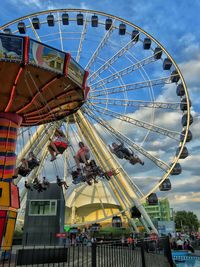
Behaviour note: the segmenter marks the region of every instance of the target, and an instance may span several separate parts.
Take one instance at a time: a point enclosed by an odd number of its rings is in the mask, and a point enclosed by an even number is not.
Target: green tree
[[[200,226],[197,216],[197,215],[190,211],[187,211],[189,212],[182,210],[184,211],[179,211],[175,212],[175,219],[176,229],[180,230],[189,231],[197,231],[199,226]]]

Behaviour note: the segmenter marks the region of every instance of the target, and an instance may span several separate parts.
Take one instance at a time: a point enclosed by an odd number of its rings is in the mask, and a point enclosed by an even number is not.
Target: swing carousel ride
[[[175,61],[163,46],[147,32],[130,22],[112,15],[96,11],[76,9],[58,9],[40,12],[19,18],[0,27],[0,79],[1,89],[0,116],[1,190],[10,199],[6,205],[0,204],[4,213],[11,212],[10,217],[15,218],[19,204],[16,199],[19,190],[20,200],[18,222],[23,220],[27,189],[24,185],[24,181],[31,183],[36,176],[40,179],[45,176],[48,180],[53,182],[56,176],[61,177],[70,187],[65,191],[66,209],[66,224],[76,226],[107,222],[116,216],[120,216],[137,230],[135,218],[139,218],[146,231],[157,231],[142,204],[146,201],[150,205],[158,203],[156,192],[171,190],[170,176],[181,174],[180,161],[189,155],[185,144],[193,138],[189,128],[193,120],[190,111],[191,104],[184,79]],[[80,140],[90,149],[90,158],[104,175],[96,173],[95,180],[89,183],[83,179],[75,180],[72,176],[77,168],[74,159]],[[69,145],[62,155],[58,155],[51,163],[48,147],[57,129],[61,129],[66,135]],[[30,151],[40,160],[38,165],[25,177],[19,175],[16,180],[12,179],[16,162],[17,167]],[[132,161],[127,157],[121,157],[108,146],[112,143],[121,144],[140,161]],[[80,172],[85,167],[81,164]],[[157,193],[162,196],[162,192]]]

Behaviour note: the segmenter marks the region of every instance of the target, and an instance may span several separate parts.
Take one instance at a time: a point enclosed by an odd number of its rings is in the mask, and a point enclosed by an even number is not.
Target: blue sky
[[[200,100],[199,88],[200,58],[200,44],[199,40],[200,32],[200,22],[199,18],[200,4],[199,0],[194,0],[190,2],[188,0],[176,1],[172,0],[164,1],[159,0],[147,1],[116,0],[114,1],[105,0],[101,1],[65,1],[53,0],[49,1],[29,0],[1,0],[1,9],[0,26],[10,21],[25,15],[48,9],[63,8],[79,8],[103,11],[120,17],[132,22],[145,30],[158,40],[167,50],[173,57],[178,64],[185,78],[188,87],[191,100],[193,105],[192,110],[194,117],[194,122],[191,128],[194,136],[193,141],[188,146],[190,156],[182,163],[183,169],[183,174],[174,178],[173,189],[168,195],[175,210],[181,209],[192,210],[200,216],[200,184],[199,173],[200,157],[199,153],[200,149],[199,132],[199,114],[200,110],[199,106]]]

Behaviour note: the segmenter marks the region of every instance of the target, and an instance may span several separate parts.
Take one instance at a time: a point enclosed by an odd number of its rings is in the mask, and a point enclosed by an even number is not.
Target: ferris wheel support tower
[[[116,176],[116,180],[112,180],[112,184],[116,186],[125,200],[128,199],[129,203],[128,202],[126,207],[124,203],[121,198],[117,197],[117,198],[123,209],[127,209],[127,205],[131,209],[130,205],[135,206],[136,206],[141,213],[148,226],[156,233],[158,233],[157,230],[151,220],[149,216],[140,202],[136,194],[136,190],[130,182],[130,181],[126,179],[127,175],[125,171],[121,168],[120,171]],[[82,131],[83,136],[89,141],[89,137],[93,141],[95,145],[93,147],[97,148],[96,149],[96,153],[98,153],[98,155],[102,155],[101,160],[105,166],[107,166],[108,170],[111,169],[116,169],[119,167],[118,166],[114,159],[111,155],[109,151],[105,146],[101,139],[100,138],[96,133],[94,127],[92,127],[88,120],[84,117],[81,111],[78,111],[77,114],[76,114],[83,128],[88,129],[84,132]],[[130,219],[130,214],[130,213],[127,215]],[[85,135],[86,131],[89,135]],[[149,228],[145,229],[149,232]],[[115,195],[118,196],[118,194]]]

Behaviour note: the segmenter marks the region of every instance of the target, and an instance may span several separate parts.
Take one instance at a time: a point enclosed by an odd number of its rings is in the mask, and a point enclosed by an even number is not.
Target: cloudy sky
[[[200,101],[199,87],[200,59],[200,44],[199,40],[200,32],[199,18],[200,4],[198,0],[194,0],[190,3],[188,0],[176,1],[171,0],[165,1],[157,0],[149,1],[117,0],[113,1],[111,0],[93,1],[89,0],[84,2],[75,0],[71,1],[49,0],[50,1],[30,0],[1,0],[1,9],[0,26],[19,17],[32,13],[48,9],[61,8],[79,8],[103,11],[128,20],[142,28],[158,40],[167,50],[173,57],[178,64],[184,76],[189,90],[190,98],[192,102],[192,113],[194,117],[194,122],[191,127],[193,135],[193,141],[189,143],[188,147],[190,154],[188,158],[181,162],[183,169],[183,173],[177,177],[173,177],[173,190],[165,195],[169,197],[172,207],[176,210],[192,210],[200,217],[200,181],[199,177],[200,165],[200,143],[199,136],[200,120],[199,115],[200,109],[199,105]],[[138,186],[150,182],[138,177]],[[167,118],[163,117],[161,118],[167,120]]]

